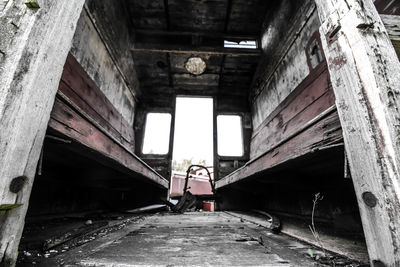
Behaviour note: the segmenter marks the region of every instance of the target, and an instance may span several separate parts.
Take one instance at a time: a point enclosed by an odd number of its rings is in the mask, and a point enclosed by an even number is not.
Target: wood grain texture
[[[92,149],[100,153],[124,167],[134,172],[137,176],[145,178],[153,182],[158,186],[165,188],[168,188],[168,181],[167,181],[131,152],[125,149],[115,142],[80,115],[60,99],[57,98],[52,112],[49,127],[71,138],[75,141]]]
[[[130,83],[124,77],[131,75],[123,72],[115,58],[110,47],[112,45],[105,43],[107,39],[104,39],[101,31],[97,26],[91,13],[84,9],[81,14],[80,18],[78,22],[70,52],[80,64],[88,75],[95,83],[113,105],[131,125],[135,119],[133,111],[136,106],[135,92],[134,89],[138,84],[134,82]],[[96,1],[99,5],[108,1],[102,0]],[[129,50],[129,56],[125,56],[128,62],[131,55]],[[101,19],[106,20],[110,18],[105,17]],[[134,78],[134,74],[131,74],[132,78]],[[125,27],[121,24],[121,28]],[[126,45],[130,46],[130,43]]]
[[[332,111],[317,122],[310,123],[310,126],[286,141],[247,163],[241,168],[229,175],[216,182],[216,188],[220,188],[260,174],[269,169],[285,162],[299,157],[320,149],[323,149],[331,144],[340,142],[342,140],[340,123],[336,111]]]
[[[287,1],[281,1],[281,7],[268,22],[268,27],[263,30],[263,53],[254,76],[251,88],[251,96],[253,111],[253,126],[256,128],[273,112],[284,99],[288,97],[295,88],[310,74],[310,70],[307,64],[307,55],[306,50],[309,43],[319,28],[319,19],[312,1],[297,2]]]
[[[375,0],[374,3],[375,7],[376,7],[379,14],[394,15],[400,15],[400,2],[395,0]]]
[[[40,1],[40,8],[33,10],[27,8],[22,0],[18,0],[7,6],[0,15],[0,36],[3,58],[0,62],[0,123],[1,127],[0,138],[0,204],[7,204],[20,203],[21,207],[1,215],[0,236],[0,265],[14,266],[17,255],[19,241],[21,236],[36,168],[55,96],[61,76],[63,66],[69,50],[78,19],[84,3],[84,0],[60,1],[54,1],[46,0]],[[10,192],[9,187],[11,180],[20,176],[26,176],[27,180],[22,190],[17,193]]]
[[[258,49],[234,48],[228,48],[198,47],[194,47],[188,46],[184,47],[179,45],[159,44],[153,44],[149,45],[144,43],[136,43],[134,47],[130,49],[134,52],[141,52],[164,53],[185,54],[216,55],[242,56],[253,56],[257,57],[261,55],[261,51]]]
[[[266,119],[259,127],[254,130],[251,142],[251,159],[268,150],[278,142],[290,135],[301,127],[303,124],[312,119],[334,104],[334,98],[330,83],[329,75],[326,64],[321,64],[315,71],[308,76]]]
[[[372,266],[400,266],[400,188],[399,184],[400,172],[400,139],[399,135],[400,123],[400,99],[399,95],[400,73],[400,64],[381,19],[374,5],[371,0],[357,1],[353,0],[343,1],[325,1],[317,0],[316,2],[322,24],[320,31],[325,53],[327,59],[339,115],[343,130],[345,145],[359,206],[370,258]]]
[[[71,54],[69,54],[65,65],[59,90],[62,93],[112,135],[120,141],[123,145],[128,147],[134,152],[134,133],[133,126],[128,123],[116,109],[88,75],[82,67]]]
[[[124,1],[88,0],[85,4],[84,8],[93,23],[96,30],[103,42],[118,72],[125,82],[127,86],[135,97],[137,99],[140,95],[140,88],[135,69],[131,66],[134,66],[134,62],[130,52],[129,47],[134,39],[134,36],[132,30],[133,26],[130,20],[129,12],[124,3]]]
[[[380,14],[381,18],[389,35],[390,40],[391,40],[394,47],[399,58],[400,58],[400,15],[384,15]],[[399,10],[400,12],[400,7]]]

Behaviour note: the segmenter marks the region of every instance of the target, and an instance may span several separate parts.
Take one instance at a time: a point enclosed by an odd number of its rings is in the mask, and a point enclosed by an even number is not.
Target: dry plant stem
[[[315,239],[320,247],[323,251],[324,257],[327,257],[326,252],[323,246],[320,238],[315,226],[314,219],[314,215],[316,207],[319,201],[323,199],[324,198],[320,196],[320,193],[316,193],[318,194],[315,194],[313,202],[312,217],[311,216],[312,222],[310,226],[309,224],[309,227]]]

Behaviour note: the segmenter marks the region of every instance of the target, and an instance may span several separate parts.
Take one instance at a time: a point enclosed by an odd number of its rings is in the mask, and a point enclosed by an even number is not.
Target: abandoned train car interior
[[[0,0],[0,266],[354,266],[400,266],[400,0],[76,0],[62,1],[40,0]]]

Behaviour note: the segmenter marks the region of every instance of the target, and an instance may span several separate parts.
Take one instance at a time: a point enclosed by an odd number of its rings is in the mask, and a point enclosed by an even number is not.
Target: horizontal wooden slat
[[[49,127],[57,131],[79,143],[102,154],[111,160],[115,161],[124,167],[137,174],[138,176],[146,178],[165,188],[168,188],[168,181],[162,177],[136,156],[134,154],[115,142],[89,122],[61,100],[57,98],[52,112]]]
[[[242,56],[260,56],[261,54],[260,49],[255,49],[233,48],[225,48],[203,47],[197,47],[183,46],[163,44],[154,44],[136,43],[134,47],[131,50],[134,52],[143,52],[164,53],[187,54],[196,54],[219,55]]]
[[[233,34],[221,32],[199,31],[171,31],[151,29],[135,29],[136,36],[141,35],[155,37],[153,36],[162,37],[179,37],[186,36],[184,37],[199,36],[206,38],[218,39],[227,40],[241,40],[239,41],[248,40],[257,40],[259,37],[256,35]]]
[[[61,92],[78,106],[93,119],[97,121],[102,127],[110,131],[110,134],[119,139],[127,145],[133,147],[134,143],[134,133],[133,126],[128,123],[116,109],[98,87],[72,55],[70,53],[65,64],[59,91]]]
[[[302,127],[306,122],[314,118],[333,105],[335,101],[333,93],[330,87],[329,74],[325,64],[323,64],[306,78],[277,108],[264,122],[263,124],[254,131],[251,142],[251,159],[268,150],[273,146]]]
[[[220,188],[237,182],[259,174],[271,168],[288,161],[318,150],[323,149],[332,144],[338,143],[342,141],[342,137],[340,124],[337,112],[331,109],[332,111],[315,123],[309,123],[312,125],[285,142],[246,164],[246,165],[229,175],[216,182],[216,188]]]

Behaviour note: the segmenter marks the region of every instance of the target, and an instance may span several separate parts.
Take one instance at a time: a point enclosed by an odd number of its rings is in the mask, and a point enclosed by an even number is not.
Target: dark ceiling
[[[157,0],[153,1],[143,0],[127,0],[127,4],[135,32],[135,42],[132,51],[141,89],[144,99],[163,94],[216,95],[223,96],[247,97],[254,73],[261,54],[259,49],[231,48],[223,48],[224,40],[236,41],[249,40],[258,40],[267,9],[272,6],[272,1],[260,0]],[[189,73],[185,68],[185,62],[192,56],[200,56],[206,63],[206,69],[204,73],[197,76]]]

